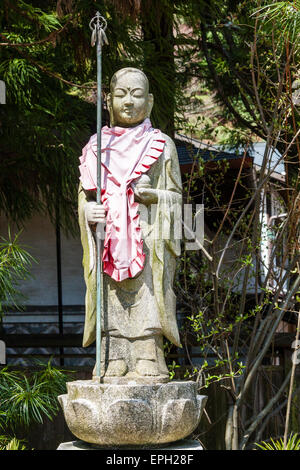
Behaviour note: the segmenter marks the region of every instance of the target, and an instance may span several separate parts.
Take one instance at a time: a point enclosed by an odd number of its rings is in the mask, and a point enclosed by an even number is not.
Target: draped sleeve
[[[153,258],[152,262],[154,294],[159,308],[160,316],[160,320],[163,332],[167,339],[176,345],[181,347],[176,316],[176,297],[173,290],[173,284],[176,265],[176,259],[180,254],[180,247],[182,220],[182,186],[180,170],[176,148],[174,142],[166,135],[166,141],[165,150],[163,154],[163,169],[157,185],[158,193],[158,201],[155,222],[155,229],[156,233],[153,239]]]
[[[78,216],[81,236],[81,240],[83,251],[83,258],[82,262],[84,270],[84,277],[86,286],[85,307],[85,322],[83,340],[83,346],[86,347],[93,343],[96,337],[96,295],[97,297],[96,288],[96,246],[94,238],[86,217],[85,208],[86,203],[90,200],[92,200],[95,193],[94,191],[85,191],[80,182],[78,192]]]

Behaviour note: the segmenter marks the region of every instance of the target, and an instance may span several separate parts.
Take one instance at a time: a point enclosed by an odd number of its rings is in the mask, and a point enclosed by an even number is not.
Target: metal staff
[[[90,21],[89,26],[92,31],[91,42],[92,48],[96,43],[97,71],[97,196],[96,201],[99,206],[101,203],[101,138],[102,116],[102,105],[101,101],[102,91],[102,47],[104,43],[108,45],[108,41],[105,32],[107,25],[106,20],[97,12],[95,17]],[[101,243],[100,234],[97,228],[97,299],[96,322],[96,375],[100,381],[101,373],[101,305],[102,301],[101,297],[102,289],[102,273],[101,250]]]

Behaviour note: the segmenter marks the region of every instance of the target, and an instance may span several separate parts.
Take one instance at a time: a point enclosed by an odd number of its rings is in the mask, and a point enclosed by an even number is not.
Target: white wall
[[[58,304],[57,287],[56,242],[55,229],[47,218],[42,216],[36,215],[27,224],[20,237],[20,241],[22,245],[26,245],[26,249],[36,260],[31,269],[34,279],[23,281],[20,289],[27,297],[24,305],[41,306],[53,306]],[[67,239],[61,233],[62,270],[63,305],[84,305],[85,287],[83,276],[82,259],[82,251],[80,239]],[[0,235],[7,239],[8,229],[7,219],[4,216],[0,216]],[[11,225],[11,234],[16,233],[16,228]]]
[[[61,247],[62,269],[63,305],[85,305],[85,290],[86,292],[82,262],[83,252],[80,237],[76,238],[67,238],[61,234]]]

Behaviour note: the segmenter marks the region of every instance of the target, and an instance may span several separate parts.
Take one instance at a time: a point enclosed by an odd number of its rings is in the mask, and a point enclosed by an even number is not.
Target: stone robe
[[[158,202],[155,207],[139,204],[140,222],[144,242],[143,247],[146,256],[144,269],[134,277],[118,282],[103,273],[102,314],[101,324],[104,335],[127,338],[132,340],[150,337],[156,335],[163,335],[175,345],[180,346],[180,342],[176,318],[176,298],[172,289],[176,262],[176,257],[180,255],[182,185],[177,152],[174,142],[167,136],[163,134],[165,141],[164,151],[159,158],[151,167],[146,174],[150,179],[151,188],[158,190]],[[83,344],[84,348],[90,345],[96,340],[96,250],[95,235],[92,228],[87,222],[84,208],[87,201],[96,200],[96,191],[85,191],[80,184],[79,189],[79,220],[83,250],[83,256],[84,276],[86,284],[86,311]]]

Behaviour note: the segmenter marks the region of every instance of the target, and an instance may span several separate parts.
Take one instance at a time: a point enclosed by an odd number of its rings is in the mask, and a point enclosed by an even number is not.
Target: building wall
[[[32,265],[31,271],[33,279],[24,281],[20,284],[22,293],[27,296],[24,305],[37,306],[54,306],[58,304],[57,285],[56,233],[55,235],[55,229],[48,219],[39,215],[35,215],[27,224],[20,237],[20,242],[29,253],[38,261]],[[63,305],[84,305],[85,287],[83,276],[82,259],[82,250],[80,238],[67,238],[61,233],[62,275],[62,283]],[[6,218],[2,215],[0,218],[0,236],[7,238],[8,234],[8,224]],[[12,234],[17,233],[16,227],[12,226],[10,228]]]

